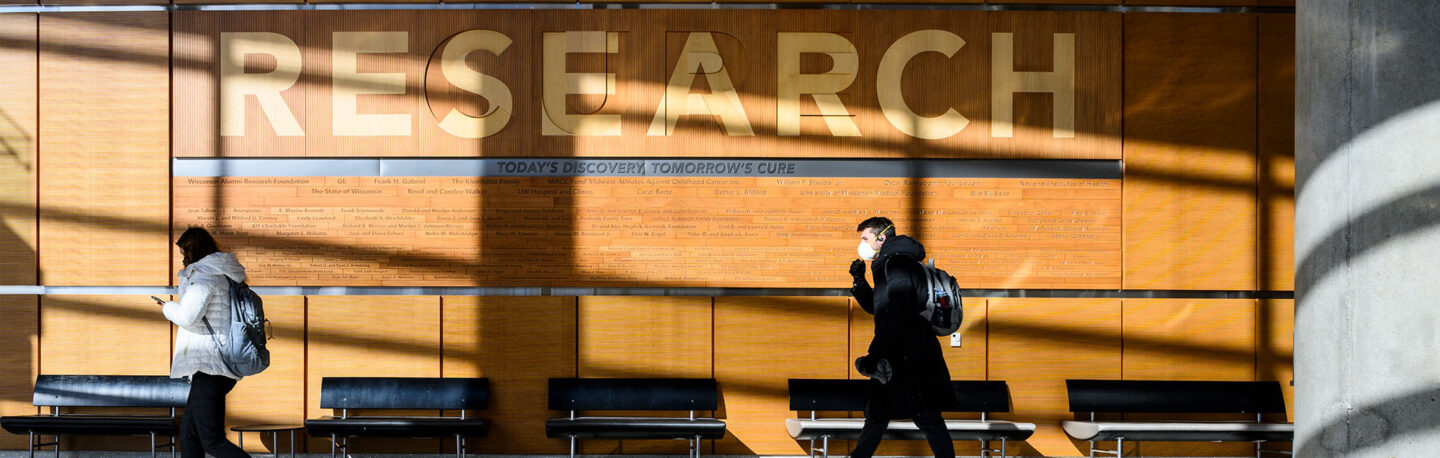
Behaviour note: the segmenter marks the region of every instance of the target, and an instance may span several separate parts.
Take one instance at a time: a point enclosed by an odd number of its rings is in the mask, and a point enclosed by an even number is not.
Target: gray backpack
[[[945,271],[934,267],[934,258],[927,263],[921,263],[927,281],[925,298],[926,302],[925,307],[921,312],[921,316],[929,322],[937,336],[943,336],[953,334],[958,330],[963,320],[963,308],[957,282]]]
[[[228,300],[231,316],[231,324],[228,342],[220,342],[207,318],[204,322],[218,348],[225,366],[231,372],[241,377],[259,374],[270,365],[270,355],[265,343],[274,336],[269,327],[269,321],[265,318],[261,298],[245,283],[235,281],[224,275],[220,275],[228,282],[229,288]]]

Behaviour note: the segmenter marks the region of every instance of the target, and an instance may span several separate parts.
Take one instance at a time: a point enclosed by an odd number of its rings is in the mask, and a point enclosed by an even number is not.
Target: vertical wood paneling
[[[537,140],[536,129],[541,104],[538,91],[540,70],[533,63],[543,47],[536,37],[535,21],[528,20],[532,12],[520,10],[489,10],[485,11],[458,11],[432,12],[424,15],[425,28],[411,31],[418,35],[419,47],[427,52],[422,79],[414,83],[421,85],[421,103],[418,113],[418,151],[460,156],[520,156],[533,154]],[[459,34],[477,29],[501,33],[512,41],[499,55],[480,50],[470,52],[464,59],[471,70],[482,72],[503,82],[511,97],[511,104],[502,111],[497,102],[457,87],[445,75],[441,62],[446,49],[454,43]],[[486,116],[487,120],[509,116],[503,128],[492,135],[477,139],[459,137],[439,125],[453,112],[472,117]]]
[[[0,14],[0,56],[0,284],[37,285],[36,259],[36,147],[37,141],[38,16],[34,14]]]
[[[1267,290],[1294,290],[1294,252],[1295,160],[1295,14],[1260,14],[1259,19],[1258,145],[1259,165],[1259,262],[1260,288]]]
[[[271,355],[270,366],[261,374],[243,378],[227,397],[227,428],[247,424],[302,424],[305,418],[305,298],[301,296],[264,296],[265,315],[273,327],[274,338],[266,343]],[[267,433],[262,439],[257,433],[247,433],[246,450],[252,453],[272,453],[276,450]],[[289,439],[283,433],[279,439],[281,450],[289,450]],[[304,433],[296,436],[297,452],[304,448]],[[231,442],[238,442],[238,433],[229,431]]]
[[[1012,34],[1012,68],[993,69],[990,91],[1009,90],[1016,82],[994,78],[997,71],[1043,74],[1064,71],[1056,68],[1057,38],[1062,34],[1073,34],[1073,130],[1067,138],[1064,129],[1057,131],[1055,122],[1060,93],[1019,92],[1011,96],[1013,110],[1010,122],[1013,127],[1010,137],[1001,137],[988,125],[977,125],[990,140],[987,153],[995,157],[1076,157],[1117,159],[1121,157],[1121,119],[1122,14],[1105,12],[1003,11],[989,14],[990,41],[997,32]],[[989,124],[1003,122],[995,107],[991,106]],[[991,47],[992,66],[1000,57],[988,39],[986,45]]]
[[[414,26],[420,23],[421,12],[413,10],[391,10],[387,11],[322,11],[305,15],[305,39],[302,49],[305,65],[300,81],[306,88],[306,155],[311,156],[384,156],[411,155],[417,149],[421,104],[420,93],[426,62],[434,49],[420,46],[422,33]],[[397,43],[404,47],[405,52],[355,52],[355,75],[341,74],[336,67],[335,39],[337,35],[351,32],[398,32],[404,35]],[[344,92],[361,92],[355,98],[355,117],[360,118],[393,117],[397,121],[381,123],[387,128],[403,129],[404,134],[382,132],[363,127],[361,122],[349,122],[336,115],[342,109],[334,105],[336,95]],[[403,77],[403,94],[379,93],[393,88],[369,80]]]
[[[722,412],[716,415],[727,422],[727,437],[716,444],[716,454],[799,455],[807,452],[783,428],[784,419],[797,417],[788,404],[788,378],[845,378],[847,363],[848,300],[844,298],[786,297],[716,297],[715,302],[715,376],[722,392]],[[797,323],[803,323],[803,329],[797,329]]]
[[[712,317],[711,297],[643,296],[588,296],[579,298],[578,319],[579,377],[613,377],[712,378]]]
[[[1257,363],[1257,380],[1273,380],[1279,383],[1286,397],[1287,420],[1294,422],[1294,387],[1291,383],[1294,379],[1293,346],[1294,330],[1295,304],[1293,299],[1277,300],[1259,300],[1258,321],[1256,325]]]
[[[996,417],[1036,423],[1037,431],[1023,446],[1011,445],[1011,453],[1022,455],[1073,456],[1086,454],[1060,430],[1060,421],[1074,418],[1069,410],[1065,379],[1120,379],[1122,370],[1121,304],[1119,299],[1029,299],[993,298],[988,300],[989,342],[989,379],[1007,381],[1011,391],[1013,413]]]
[[[173,96],[179,103],[173,104],[174,124],[174,155],[178,157],[268,156],[283,157],[305,155],[306,137],[278,135],[277,124],[282,123],[262,110],[258,98],[252,95],[244,98],[244,136],[221,136],[221,103],[220,82],[223,33],[272,32],[294,42],[297,50],[306,43],[305,13],[292,11],[180,11],[174,12],[173,57]],[[321,83],[305,79],[306,71],[302,70],[301,79],[279,93],[284,105],[275,108],[288,110],[300,126],[305,126],[307,119],[306,95],[310,86]],[[253,54],[245,57],[245,72],[260,74],[276,71],[279,64],[275,55]],[[311,130],[304,130],[307,136],[322,134]],[[310,67],[314,62],[302,62],[302,69]],[[243,53],[240,48],[229,53]],[[287,116],[276,112],[275,117]]]
[[[1127,299],[1123,301],[1124,325],[1124,380],[1213,380],[1242,381],[1255,380],[1255,301],[1247,299],[1223,300],[1143,299]]]
[[[1256,300],[1125,299],[1123,303],[1124,339],[1123,378],[1127,380],[1198,380],[1249,381],[1255,379],[1256,335],[1255,322]],[[1253,444],[1242,443],[1175,442],[1145,442],[1138,445],[1140,453],[1147,456],[1243,456],[1254,453]],[[1224,415],[1126,414],[1125,419],[1140,421],[1151,419],[1174,420],[1246,420],[1254,417],[1245,415]]]
[[[45,5],[96,5],[105,6],[128,5],[162,5],[170,2],[167,0],[40,0],[40,4]]]
[[[0,327],[0,367],[6,368],[0,374],[0,416],[36,414],[38,409],[32,405],[34,380],[39,371],[39,313],[37,296],[7,296],[0,296],[0,312],[5,318],[6,325]],[[27,437],[0,432],[0,450],[24,450],[27,445]]]
[[[858,13],[852,20],[856,48],[862,62],[854,83],[849,90],[859,95],[863,105],[851,108],[856,123],[863,136],[858,138],[838,137],[826,142],[843,152],[857,142],[862,145],[858,155],[873,157],[989,157],[989,102],[991,45],[987,11],[927,11],[922,14],[912,11],[876,11]],[[907,110],[922,118],[934,118],[953,111],[969,120],[963,129],[951,136],[930,140],[918,138],[901,131],[886,115],[879,98],[880,85],[880,60],[900,39],[918,31],[928,29],[947,31],[960,37],[966,43],[948,57],[939,52],[924,52],[905,62],[899,78],[902,99]],[[895,118],[901,126],[914,126],[914,120],[910,114],[901,114]],[[823,149],[813,153],[820,158],[832,154]],[[800,137],[812,141],[817,137]]]
[[[568,452],[568,441],[545,438],[544,421],[565,413],[548,411],[548,379],[552,377],[574,377],[576,372],[576,297],[443,297],[443,377],[486,377],[490,379],[491,398],[489,410],[470,414],[489,417],[493,421],[488,438],[469,442],[468,453],[493,453],[562,454]]]
[[[48,295],[42,297],[40,313],[41,374],[114,375],[169,375],[172,341],[170,323],[159,308],[147,295],[90,296],[86,295]],[[117,351],[117,343],[124,343],[125,351]]]
[[[1258,3],[1265,0],[1125,0],[1125,4],[1130,5],[1155,6],[1203,6],[1207,7],[1228,6],[1257,6]]]
[[[713,378],[713,352],[712,297],[692,297],[588,296],[578,298],[578,377],[609,378],[656,377],[663,378]],[[618,445],[612,441],[591,440],[582,443],[583,453],[670,454],[684,453],[685,444],[668,441],[644,441],[628,440]]]
[[[1256,287],[1256,38],[1256,15],[1131,13],[1125,15],[1125,254],[1125,289],[1182,289],[1249,290]]]
[[[1041,4],[1096,5],[1117,5],[1121,3],[1121,0],[985,0],[985,3],[994,4]]]
[[[962,347],[952,347],[948,336],[938,338],[952,380],[987,380],[988,325],[986,299],[977,297],[963,298],[964,318],[960,331],[962,339]],[[849,357],[847,361],[847,376],[852,379],[866,379],[854,369],[854,360],[866,354],[874,335],[874,318],[852,299],[850,312]],[[931,453],[926,441],[882,441],[876,455],[925,455]],[[973,441],[958,441],[954,443],[957,455],[979,455],[979,445]],[[946,418],[979,418],[979,414],[946,413]],[[853,413],[854,418],[863,418],[863,413]],[[848,446],[853,446],[853,441],[847,441]]]
[[[306,385],[305,413],[309,419],[333,414],[331,409],[320,409],[321,383],[324,377],[439,377],[441,361],[440,297],[436,296],[312,296],[307,298]],[[436,453],[441,450],[438,440],[379,439],[356,439],[351,441],[351,453]],[[329,450],[329,440],[311,439],[310,450]],[[438,415],[438,411],[425,411],[429,415]]]
[[[169,35],[168,12],[49,13],[40,17],[40,107],[39,230],[41,282],[48,285],[163,285],[169,283]]]
[[[40,318],[40,373],[58,375],[169,375],[173,341],[169,323],[160,309],[148,296],[132,295],[96,296],[74,295],[50,295],[41,297]],[[148,438],[124,437],[72,436],[61,440],[64,450],[122,450],[139,451],[148,449]],[[75,408],[66,410],[73,413],[138,414],[154,414],[161,411],[156,409]],[[116,351],[122,342],[124,351]]]

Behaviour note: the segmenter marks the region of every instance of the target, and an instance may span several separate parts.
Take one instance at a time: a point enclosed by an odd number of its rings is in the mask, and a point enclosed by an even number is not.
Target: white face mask
[[[861,259],[866,260],[870,260],[874,258],[877,253],[870,245],[870,244],[862,240],[857,248],[857,253]]]

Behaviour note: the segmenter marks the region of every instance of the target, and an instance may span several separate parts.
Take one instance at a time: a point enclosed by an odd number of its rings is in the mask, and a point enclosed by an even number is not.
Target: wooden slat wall
[[[440,298],[436,296],[313,296],[307,298],[306,385],[305,413],[307,418],[316,418],[333,414],[331,409],[320,409],[321,383],[324,377],[374,376],[379,377],[440,377],[441,341]],[[379,439],[356,439],[351,441],[351,453],[437,453],[441,450],[439,440]],[[323,451],[330,448],[329,440],[311,439],[310,450]],[[425,411],[430,416],[438,415],[439,411]]]
[[[1121,0],[986,0],[985,3],[992,4],[1050,4],[1093,5],[1117,5],[1121,3]]]
[[[293,40],[297,47],[305,44],[306,30],[304,19],[308,14],[289,11],[174,11],[173,58],[173,98],[185,102],[173,104],[174,136],[174,156],[179,157],[206,156],[242,156],[262,153],[268,156],[284,157],[304,155],[306,138],[297,136],[277,136],[276,122],[264,114],[255,96],[246,96],[245,136],[220,137],[220,100],[219,83],[221,48],[220,34],[232,32],[268,32],[280,34]],[[293,86],[280,92],[282,100],[301,127],[306,126],[306,88],[319,83],[307,79],[302,69],[302,76]],[[273,72],[277,65],[275,57],[257,55],[247,58],[246,72]]]
[[[302,424],[306,413],[305,405],[306,331],[305,296],[265,296],[263,305],[268,319],[273,327],[274,339],[267,342],[271,357],[270,367],[260,374],[243,378],[227,397],[227,428],[238,425],[271,424],[281,423]],[[245,439],[246,450],[252,453],[272,453],[276,450],[267,433],[262,437],[250,432]],[[289,450],[289,437],[283,434],[279,439],[281,450]],[[303,450],[305,434],[296,435],[297,451]],[[239,441],[238,433],[231,431],[228,435],[233,443]]]
[[[1240,14],[1188,14],[1134,13],[1125,15],[1125,273],[1125,289],[1178,289],[1253,290],[1256,285],[1256,91],[1256,16]]]
[[[1124,325],[1124,380],[1221,380],[1242,381],[1253,380],[1255,376],[1255,301],[1247,299],[1219,300],[1143,299],[1125,299],[1123,303]]]
[[[102,5],[106,6],[119,5],[162,5],[170,3],[170,0],[40,0],[40,4],[45,5]]]
[[[1295,14],[1260,14],[1259,19],[1258,143],[1259,217],[1259,288],[1265,290],[1294,290],[1294,249],[1295,161],[1294,123],[1295,118]]]
[[[155,303],[146,295],[70,296],[41,296],[40,319],[40,374],[114,375],[169,375],[173,338],[169,322]],[[66,450],[122,450],[139,451],[148,449],[148,438],[124,437],[75,436],[62,439],[62,448]],[[74,409],[73,412],[156,414],[158,409]]]
[[[38,16],[34,14],[0,14],[0,284],[37,285],[36,256],[36,146],[37,140]]]
[[[581,296],[578,303],[578,377],[609,378],[656,377],[663,378],[713,378],[713,329],[712,297],[691,297]],[[621,445],[613,441],[582,441],[583,453],[672,454],[684,453],[686,447],[683,442],[626,440]],[[708,443],[704,448],[708,454],[712,448]]]
[[[1219,6],[1257,6],[1259,0],[1125,0],[1125,4],[1129,5],[1162,6],[1208,6],[1212,7]]]
[[[39,371],[39,320],[38,297],[25,295],[2,295],[0,299],[0,315],[6,316],[6,325],[0,328],[0,367],[7,368],[0,372],[0,416],[36,414],[38,410],[32,405],[34,380]],[[0,450],[24,450],[29,437],[0,432]]]
[[[40,17],[40,134],[39,205],[40,281],[47,285],[164,285],[170,282],[169,203],[169,28],[167,12],[50,13]]]
[[[169,375],[172,340],[169,323],[158,306],[146,295],[88,296],[84,295],[42,296],[40,310],[41,374],[115,375]],[[124,349],[119,352],[117,346],[122,344]]]
[[[1011,391],[1013,413],[995,417],[1036,423],[1038,431],[1023,445],[1011,444],[1010,453],[1020,455],[1073,456],[1086,454],[1082,443],[1072,442],[1058,426],[1062,420],[1074,418],[1069,410],[1065,379],[1120,379],[1122,371],[1122,307],[1119,299],[1027,299],[993,298],[988,300],[989,344],[989,379],[1007,381]]]
[[[987,380],[988,334],[987,303],[985,298],[970,297],[962,299],[964,306],[964,317],[961,329],[962,347],[950,347],[950,337],[938,337],[945,359],[952,380]],[[854,369],[854,360],[866,354],[874,335],[874,318],[852,299],[850,305],[849,356],[847,362],[847,374],[850,379],[866,379]],[[913,456],[930,454],[930,449],[925,441],[882,441],[876,455],[906,455]],[[957,455],[979,455],[979,445],[974,440],[954,443]],[[945,413],[946,418],[979,418],[978,414]],[[863,418],[863,413],[856,412],[851,415],[856,418]],[[846,441],[845,446],[853,447],[853,441]],[[839,447],[832,443],[832,453]]]
[[[1249,381],[1255,379],[1255,325],[1256,301],[1243,299],[1228,300],[1127,299],[1123,301],[1124,331],[1123,378],[1127,380],[1206,380]],[[1243,456],[1254,452],[1253,443],[1146,442],[1138,445],[1140,453],[1146,456]],[[1174,415],[1125,414],[1125,418],[1134,420],[1157,419],[1177,419]],[[1254,419],[1244,415],[1218,415],[1214,419],[1237,420]],[[1211,419],[1211,416],[1188,416],[1187,419]]]
[[[1286,397],[1287,420],[1294,422],[1294,387],[1291,383],[1294,379],[1294,326],[1295,304],[1294,300],[1260,300],[1256,327],[1257,335],[1255,339],[1257,356],[1256,380],[1274,380],[1279,383]]]
[[[796,412],[789,410],[787,381],[791,378],[845,378],[847,363],[848,299],[839,297],[716,297],[715,302],[715,376],[722,392],[720,417],[727,422],[727,437],[715,445],[715,453],[723,455],[798,455],[808,452],[783,428],[784,418],[796,418]]]
[[[488,439],[470,441],[467,445],[468,453],[489,453],[562,454],[568,452],[568,441],[545,438],[544,420],[566,414],[548,410],[548,379],[552,377],[574,377],[576,373],[576,297],[442,297],[443,356],[442,373],[444,377],[486,377],[490,379],[490,408],[486,411],[468,413],[493,419]],[[446,443],[447,453],[453,445]]]
[[[1117,159],[1121,157],[1122,17],[1121,13],[1081,12],[1002,11],[989,14],[989,40],[981,45],[990,46],[995,33],[1013,33],[1013,68],[1004,70],[1047,73],[1055,71],[1055,34],[1074,34],[1074,138],[1056,138],[1054,130],[1054,94],[1018,93],[1012,96],[1013,116],[1013,138],[995,137],[986,125],[977,125],[989,139],[988,154],[994,157],[1052,157]],[[992,78],[990,92],[1005,85]],[[992,105],[990,118],[999,123],[997,118]],[[992,66],[996,57],[992,46],[991,52]]]
[[[537,56],[543,47],[540,41],[523,38],[535,36],[536,22],[524,19],[527,11],[503,10],[469,11],[458,10],[425,17],[426,27],[417,31],[420,49],[431,54],[424,56],[429,69],[417,84],[424,84],[416,134],[419,151],[445,151],[458,156],[524,156],[536,153],[534,145],[538,140],[533,133],[538,124],[539,100],[535,97],[540,83]],[[479,139],[462,138],[445,131],[439,125],[454,109],[468,116],[478,116],[488,113],[494,102],[473,93],[465,91],[448,82],[440,68],[444,48],[456,34],[477,29],[497,32],[512,38],[509,46],[497,56],[485,51],[472,52],[465,59],[472,67],[504,82],[512,97],[510,118],[503,129],[493,135]]]
[[[425,12],[413,10],[316,12],[304,16],[304,39],[301,43],[304,64],[299,84],[305,87],[305,105],[292,108],[306,113],[304,126],[307,156],[390,156],[416,150],[421,108],[420,86],[425,70],[423,64],[434,50],[433,46],[421,46],[421,34],[414,26]],[[356,97],[356,116],[408,116],[408,123],[401,122],[392,127],[408,129],[409,135],[379,135],[371,132],[365,136],[337,135],[343,129],[358,129],[351,123],[336,119],[336,109],[333,104],[335,94],[347,91],[370,92],[379,87],[357,77],[337,75],[334,66],[335,34],[356,31],[402,31],[406,52],[372,52],[356,53],[355,72],[365,74],[404,74],[404,94],[361,94]],[[389,78],[385,76],[367,75],[366,78]]]

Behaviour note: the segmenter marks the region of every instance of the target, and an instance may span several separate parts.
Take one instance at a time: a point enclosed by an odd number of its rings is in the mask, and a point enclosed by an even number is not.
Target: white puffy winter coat
[[[228,295],[230,287],[221,274],[239,283],[246,280],[245,270],[232,253],[219,252],[208,255],[178,272],[178,301],[166,302],[163,307],[165,317],[178,326],[170,377],[175,378],[187,377],[199,372],[240,380],[241,377],[226,369],[217,346],[202,318],[207,320],[220,342],[229,342],[231,323]]]

